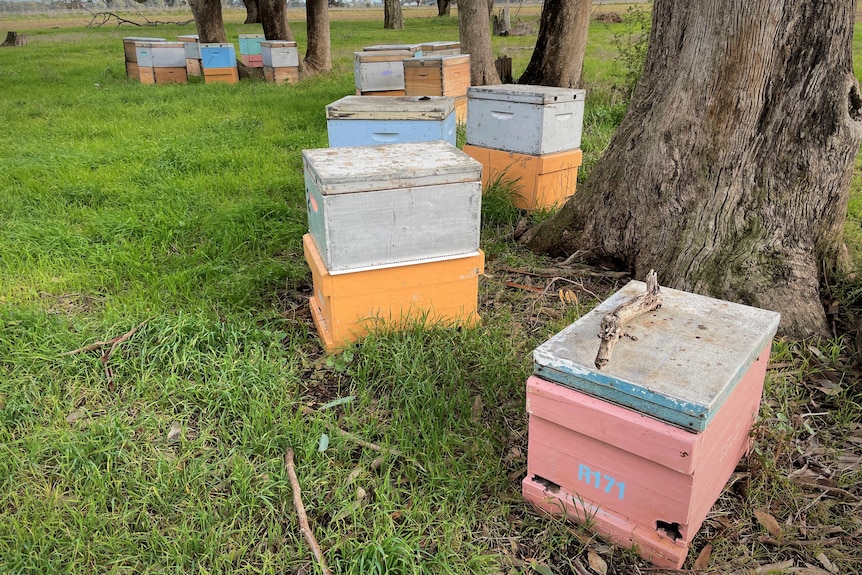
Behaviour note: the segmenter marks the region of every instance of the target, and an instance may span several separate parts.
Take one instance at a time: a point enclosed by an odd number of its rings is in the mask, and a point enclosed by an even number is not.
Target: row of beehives
[[[601,317],[644,290],[642,282],[632,282],[596,308],[534,351],[534,373],[526,385],[529,432],[526,476],[522,484],[524,498],[547,511],[587,523],[595,532],[638,553],[660,567],[676,569],[685,563],[691,543],[749,444],[749,431],[758,411],[771,341],[779,321],[778,314],[665,288],[663,308],[630,321],[610,363],[601,370],[594,366]],[[360,338],[369,327],[398,325],[399,320],[419,317],[434,323],[477,322],[478,277],[483,271],[483,253],[477,249],[480,201],[479,163],[453,146],[452,97],[346,97],[326,107],[331,149],[303,151],[310,232],[304,238],[304,250],[313,275],[314,292],[310,302],[315,323],[328,350]],[[583,114],[583,92],[532,86],[472,87],[468,93],[468,145],[508,154],[506,162],[527,155],[545,162],[580,148],[580,118],[575,128],[567,122]]]
[[[199,43],[197,35],[179,36],[177,42],[169,42],[162,38],[150,38],[130,37],[124,38],[124,47],[127,76],[148,84],[159,83],[186,83],[189,76],[203,76],[206,82],[237,83],[238,79],[235,47],[229,43]],[[288,82],[293,83],[299,80],[299,56],[296,43],[287,41],[267,41],[262,34],[248,34],[239,36],[242,63],[250,67],[262,67],[266,81],[279,83]]]

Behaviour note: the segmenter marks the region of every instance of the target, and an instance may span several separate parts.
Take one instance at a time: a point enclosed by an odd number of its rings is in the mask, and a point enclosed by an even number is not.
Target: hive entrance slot
[[[661,521],[660,520],[656,522],[656,530],[663,533],[675,541],[682,538],[682,535],[680,531],[680,527],[679,523],[672,523]]]
[[[549,480],[537,475],[533,475],[533,480],[543,486],[544,490],[553,493],[559,493],[561,486]]]

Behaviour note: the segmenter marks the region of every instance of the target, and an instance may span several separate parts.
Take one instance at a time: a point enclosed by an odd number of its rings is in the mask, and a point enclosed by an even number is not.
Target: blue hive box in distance
[[[236,53],[233,45],[224,43],[202,43],[200,46],[202,65],[204,69],[211,68],[225,68],[236,67]]]

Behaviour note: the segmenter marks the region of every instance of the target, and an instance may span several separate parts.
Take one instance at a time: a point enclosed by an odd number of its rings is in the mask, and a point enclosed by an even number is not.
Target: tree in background
[[[218,0],[189,0],[189,4],[195,23],[200,43],[227,43],[227,38],[224,25],[221,2]]]
[[[438,17],[446,16],[450,15],[451,5],[450,0],[437,0]]]
[[[247,16],[244,22],[246,24],[261,23],[259,12],[258,0],[242,0],[244,5],[246,9]]]
[[[628,112],[587,181],[557,214],[530,230],[523,238],[534,251],[557,254],[584,253],[596,259],[614,262],[641,278],[653,267],[664,285],[782,312],[781,333],[794,337],[826,334],[826,320],[818,294],[823,275],[842,269],[844,250],[842,235],[854,162],[862,137],[862,98],[851,66],[855,0],[812,2],[804,0],[724,0],[701,3],[655,0],[651,35],[644,72],[636,86]]]
[[[537,41],[531,59],[523,75],[519,78],[518,83],[523,84],[576,88],[581,86],[583,63],[590,20],[591,0],[545,0],[542,10]]]
[[[404,29],[404,19],[400,0],[384,0],[384,29]]]
[[[491,45],[489,6],[488,0],[460,0],[458,4],[459,34],[462,53],[470,54],[471,76],[471,84],[475,86],[501,84],[494,62]]]
[[[264,35],[267,40],[273,40],[294,41],[294,37],[287,18],[287,3],[283,0],[253,0],[259,3],[260,22],[262,26]]]
[[[328,71],[332,69],[330,43],[330,23],[328,5],[328,0],[308,0],[306,6],[308,44],[304,64],[307,71],[316,72]]]

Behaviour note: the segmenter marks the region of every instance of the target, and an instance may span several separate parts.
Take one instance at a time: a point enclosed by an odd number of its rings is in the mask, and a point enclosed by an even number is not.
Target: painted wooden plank
[[[558,382],[697,432],[705,429],[735,386],[776,332],[780,318],[778,313],[661,287],[665,303],[661,309],[638,317],[625,327],[631,337],[620,340],[609,364],[601,371],[594,366],[601,318],[621,303],[643,292],[645,288],[643,282],[633,281],[589,313],[534,350],[535,373],[546,379]]]

